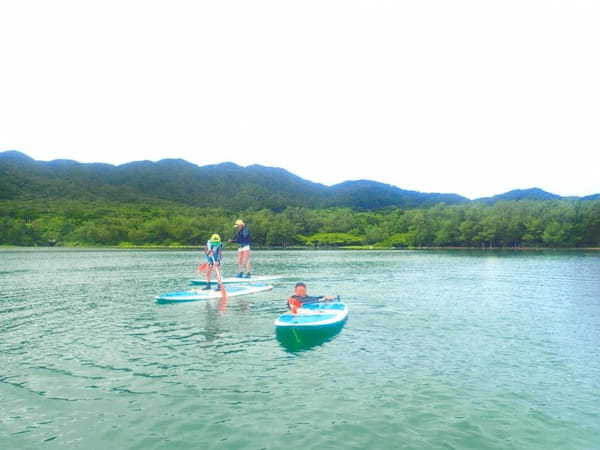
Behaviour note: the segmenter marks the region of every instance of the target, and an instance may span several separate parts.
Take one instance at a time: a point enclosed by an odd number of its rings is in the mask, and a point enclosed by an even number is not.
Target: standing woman
[[[234,242],[239,244],[238,255],[238,271],[237,278],[251,278],[250,248],[251,238],[248,228],[242,220],[238,219],[234,226],[236,231],[234,237],[230,242]]]

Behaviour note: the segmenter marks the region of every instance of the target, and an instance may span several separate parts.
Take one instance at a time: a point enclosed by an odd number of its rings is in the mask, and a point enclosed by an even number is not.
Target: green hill
[[[480,198],[475,201],[488,204],[493,204],[500,201],[510,201],[533,200],[555,200],[564,198],[560,196],[543,190],[539,188],[532,188],[528,189],[517,189],[493,196],[492,197]]]
[[[36,161],[21,153],[14,151],[0,153],[0,199],[11,200],[17,199],[28,200],[99,200],[111,202],[160,202],[165,201],[197,207],[222,207],[229,210],[266,209],[279,211],[291,206],[314,208],[335,207],[348,207],[360,210],[370,210],[391,207],[416,207],[433,205],[441,202],[452,204],[467,202],[466,198],[453,194],[421,193],[367,180],[349,181],[330,187],[303,179],[283,169],[256,165],[241,167],[231,162],[201,167],[180,159],[165,159],[157,162],[141,161],[119,165],[79,163],[72,160]]]

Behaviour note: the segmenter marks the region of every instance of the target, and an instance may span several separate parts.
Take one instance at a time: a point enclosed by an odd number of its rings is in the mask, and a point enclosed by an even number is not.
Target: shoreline
[[[252,251],[276,251],[281,250],[304,251],[308,250],[321,251],[341,250],[346,251],[479,251],[486,252],[505,251],[520,252],[543,251],[582,251],[593,252],[600,251],[600,247],[462,247],[458,246],[444,247],[405,247],[401,248],[389,247],[365,246],[323,246],[317,247],[301,246],[279,247],[268,247],[253,247]],[[183,251],[196,250],[200,250],[200,246],[176,246],[154,245],[130,246],[81,246],[75,245],[53,246],[22,246],[0,245],[0,250],[13,250],[24,249],[33,250],[50,249],[73,250],[179,250]],[[225,248],[226,251],[233,251],[238,250],[235,248]]]

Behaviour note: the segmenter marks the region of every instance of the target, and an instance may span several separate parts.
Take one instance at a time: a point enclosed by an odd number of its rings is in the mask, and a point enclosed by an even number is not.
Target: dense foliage
[[[234,213],[225,210],[190,207],[167,203],[151,205],[147,203],[100,203],[76,201],[0,201],[0,244],[7,245],[41,246],[52,245],[200,245],[215,231],[228,239],[233,233],[233,223],[239,216],[249,224],[255,246],[342,246],[373,245],[379,247],[461,246],[478,247],[596,247],[600,246],[600,200],[581,201],[575,200],[522,201],[499,202],[493,205],[474,203],[455,205],[440,205],[426,209],[392,210],[359,212],[348,209],[310,209],[298,207],[289,207],[280,212],[265,209]]]

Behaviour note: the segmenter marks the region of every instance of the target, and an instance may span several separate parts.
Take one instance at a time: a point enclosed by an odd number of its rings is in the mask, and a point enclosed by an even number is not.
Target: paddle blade
[[[197,273],[206,273],[209,271],[210,267],[208,263],[204,263],[200,265],[196,268]]]

